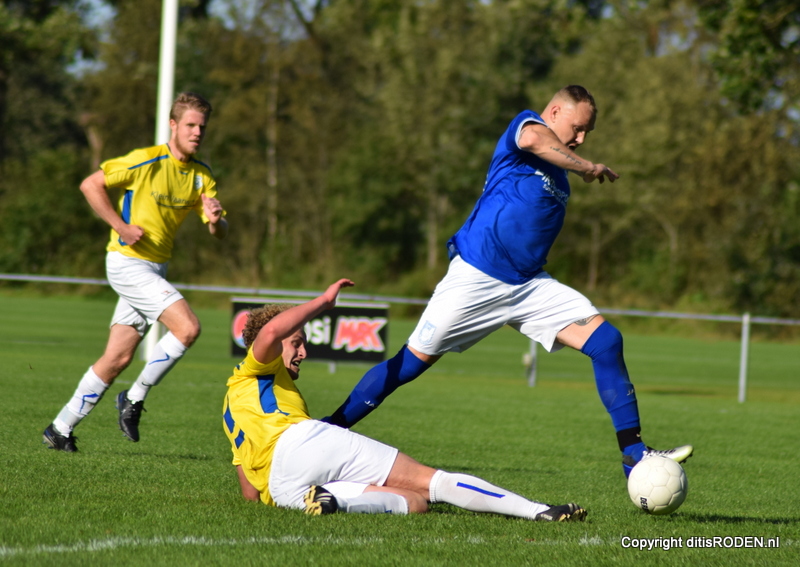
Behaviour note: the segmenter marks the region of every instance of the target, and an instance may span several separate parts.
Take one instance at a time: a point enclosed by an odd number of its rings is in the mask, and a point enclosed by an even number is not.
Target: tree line
[[[363,292],[427,296],[446,268],[445,242],[463,222],[479,195],[496,140],[512,117],[525,108],[541,111],[554,91],[567,84],[584,84],[595,96],[599,109],[596,128],[580,151],[589,159],[607,164],[623,176],[616,184],[588,185],[574,177],[566,224],[551,253],[548,272],[604,305],[751,312],[784,317],[800,317],[800,9],[794,0],[610,0],[253,0],[185,0],[181,1],[175,89],[201,92],[215,107],[200,157],[213,167],[232,229],[227,241],[216,243],[190,218],[179,235],[170,272],[176,282],[316,288],[336,276],[352,277]],[[77,186],[102,160],[154,143],[161,0],[106,0],[114,15],[104,26],[94,24],[97,5],[80,0],[6,0],[0,10],[0,272],[101,277],[108,229],[90,210]]]

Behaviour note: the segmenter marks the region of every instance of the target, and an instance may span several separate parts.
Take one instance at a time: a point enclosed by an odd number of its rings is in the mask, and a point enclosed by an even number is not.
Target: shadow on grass
[[[120,456],[129,457],[141,457],[145,459],[181,460],[198,461],[211,461],[218,460],[218,458],[214,456],[191,454],[165,454],[153,453],[137,452],[135,453],[114,453]]]
[[[649,394],[660,395],[692,396],[703,397],[716,397],[725,396],[725,393],[712,389],[669,389],[649,388],[646,387],[642,388],[637,388],[637,392],[644,392]]]
[[[712,514],[705,514],[687,513],[681,515],[684,519],[699,523],[722,523],[733,524],[756,523],[760,523],[778,525],[791,525],[800,524],[800,517],[796,518],[762,518],[742,516],[727,516]]]

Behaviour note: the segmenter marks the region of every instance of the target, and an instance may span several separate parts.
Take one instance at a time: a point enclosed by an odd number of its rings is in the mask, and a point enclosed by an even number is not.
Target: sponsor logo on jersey
[[[566,207],[569,198],[568,194],[558,188],[553,178],[549,175],[537,170],[535,175],[541,176],[543,181],[543,188],[557,200],[561,204]]]
[[[159,206],[171,208],[185,208],[193,206],[193,202],[191,202],[187,199],[181,198],[171,195],[155,191],[151,191],[151,195],[155,200]]]

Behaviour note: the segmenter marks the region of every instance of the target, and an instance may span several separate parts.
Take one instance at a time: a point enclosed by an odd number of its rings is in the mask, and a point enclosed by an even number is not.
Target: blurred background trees
[[[566,84],[581,83],[594,93],[600,109],[596,128],[580,153],[623,174],[617,184],[587,185],[573,176],[567,223],[552,252],[548,271],[603,305],[751,312],[779,316],[800,317],[800,7],[791,0],[604,1],[600,0],[182,0],[175,88],[202,92],[215,107],[201,158],[213,166],[233,231],[225,242],[215,243],[192,218],[182,227],[170,273],[175,281],[312,288],[345,274],[358,282],[360,291],[427,296],[446,269],[445,242],[464,220],[479,194],[495,143],[509,120],[522,109],[542,110],[554,91]],[[0,7],[0,271],[102,277],[107,227],[93,215],[77,187],[101,160],[153,143],[161,0],[9,0]]]

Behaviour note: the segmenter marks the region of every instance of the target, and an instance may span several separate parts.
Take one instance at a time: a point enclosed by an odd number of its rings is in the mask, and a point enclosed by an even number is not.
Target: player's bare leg
[[[168,307],[159,317],[159,321],[188,349],[196,341],[200,334],[201,328],[199,320],[185,299],[180,299]]]
[[[104,353],[95,363],[92,367],[96,375],[108,385],[112,384],[116,377],[124,371],[130,364],[137,348],[142,339],[135,327],[127,325],[115,324],[110,327],[109,338]]]
[[[181,299],[168,306],[158,319],[170,330],[160,339],[150,354],[144,368],[130,389],[120,392],[117,398],[117,407],[119,411],[119,427],[130,440],[135,442],[139,440],[138,428],[144,401],[151,388],[157,385],[183,356],[187,350],[196,340],[200,333],[200,322],[185,299]]]
[[[424,363],[430,366],[436,363],[444,355],[429,355],[421,352],[417,350],[410,346],[407,346],[407,348],[411,353]]]
[[[76,452],[75,438],[72,434],[73,429],[91,412],[114,380],[130,363],[141,338],[135,328],[127,325],[116,324],[111,326],[109,337],[104,353],[84,374],[70,399],[43,434],[44,443],[51,448],[67,452]]]

